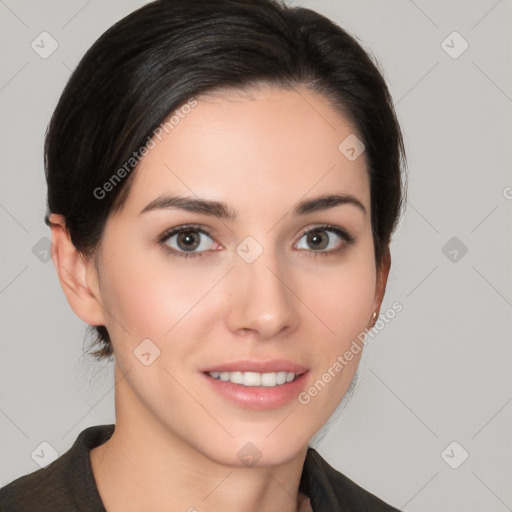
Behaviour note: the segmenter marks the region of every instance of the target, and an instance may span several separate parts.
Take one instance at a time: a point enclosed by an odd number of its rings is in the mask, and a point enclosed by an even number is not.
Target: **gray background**
[[[512,151],[511,0],[451,1],[360,1],[308,0],[301,3],[332,18],[367,45],[381,64],[395,102],[409,157],[409,190],[407,210],[392,243],[392,268],[382,312],[399,300],[404,309],[367,345],[355,394],[317,449],[332,465],[381,498],[408,511],[512,511],[512,405],[510,324],[512,303],[511,266]],[[1,74],[0,78],[1,152],[0,220],[2,229],[0,280],[1,342],[1,459],[0,486],[39,467],[31,455],[45,441],[62,455],[86,426],[115,422],[112,367],[83,357],[85,326],[72,312],[60,287],[53,264],[45,251],[50,232],[43,222],[46,189],[42,157],[43,133],[71,70],[96,38],[116,21],[146,2],[136,1],[1,1],[0,9]],[[58,49],[44,60],[30,45],[45,30],[58,42]],[[449,35],[456,30],[470,46],[455,59],[464,42]],[[470,456],[460,465],[464,449]]]

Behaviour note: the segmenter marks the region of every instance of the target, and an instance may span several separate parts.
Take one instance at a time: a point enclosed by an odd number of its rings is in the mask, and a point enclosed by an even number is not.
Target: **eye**
[[[328,225],[315,227],[303,233],[302,234],[300,240],[305,239],[306,247],[302,246],[298,246],[299,249],[305,249],[314,256],[321,255],[332,255],[340,252],[348,245],[353,243],[355,239],[340,227]],[[312,246],[313,250],[310,249]]]
[[[206,231],[196,226],[187,225],[178,227],[167,231],[159,238],[158,242],[166,252],[179,257],[202,257],[208,255],[209,251],[214,250],[215,243],[214,243],[211,235]],[[349,234],[341,227],[328,225],[317,226],[302,233],[299,241],[305,238],[306,247],[298,245],[297,249],[303,249],[313,257],[320,255],[325,256],[337,254],[355,241],[355,238]],[[309,247],[313,247],[312,251]]]
[[[165,232],[159,240],[159,244],[161,244],[166,251],[180,257],[203,256],[202,253],[212,249],[213,241],[210,235],[204,230],[194,226],[182,226]],[[207,238],[211,241],[209,242],[205,239]]]

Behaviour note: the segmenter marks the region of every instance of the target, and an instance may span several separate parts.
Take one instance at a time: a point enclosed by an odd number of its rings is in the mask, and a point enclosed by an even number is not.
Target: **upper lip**
[[[234,372],[238,371],[243,372],[271,373],[281,371],[292,372],[298,374],[306,373],[307,368],[299,364],[283,359],[278,359],[262,361],[251,359],[242,360],[217,364],[201,370],[206,373],[211,372]]]

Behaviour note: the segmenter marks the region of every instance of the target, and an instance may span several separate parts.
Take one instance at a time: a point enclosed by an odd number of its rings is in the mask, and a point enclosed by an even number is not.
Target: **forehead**
[[[125,205],[126,210],[137,213],[156,196],[166,192],[179,193],[226,201],[238,211],[250,210],[252,204],[257,212],[264,205],[292,204],[309,195],[340,192],[353,194],[370,210],[369,184],[364,154],[350,161],[338,147],[348,137],[354,137],[355,131],[347,119],[331,106],[326,98],[305,88],[283,89],[272,87],[260,87],[241,93],[237,91],[218,92],[197,97],[193,107],[176,111],[168,119],[167,130],[163,130],[158,138],[153,137],[153,146],[140,161]]]

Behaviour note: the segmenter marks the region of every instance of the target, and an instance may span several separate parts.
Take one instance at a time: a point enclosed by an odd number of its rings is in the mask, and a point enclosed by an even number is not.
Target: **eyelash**
[[[195,231],[206,235],[212,238],[212,235],[207,231],[195,225],[185,225],[165,231],[158,240],[158,244],[168,253],[174,256],[183,258],[194,257],[203,257],[210,251],[203,251],[198,253],[177,251],[169,247],[165,242],[174,235],[187,231]],[[326,251],[300,250],[308,253],[310,257],[325,256],[333,256],[343,251],[347,245],[352,245],[356,239],[342,228],[335,226],[326,224],[307,229],[300,234],[299,240],[305,235],[311,232],[318,231],[329,231],[334,233],[346,242],[340,248],[333,250]]]

